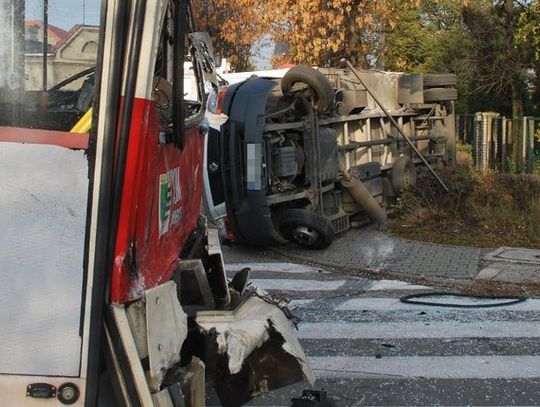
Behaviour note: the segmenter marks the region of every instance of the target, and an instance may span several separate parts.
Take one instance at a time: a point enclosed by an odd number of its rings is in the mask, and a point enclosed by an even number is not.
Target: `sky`
[[[99,25],[99,12],[101,0],[49,0],[49,23],[65,30],[68,30],[76,24],[82,24],[84,22],[89,25]],[[43,0],[25,0],[26,16],[26,20],[34,19],[43,20]]]

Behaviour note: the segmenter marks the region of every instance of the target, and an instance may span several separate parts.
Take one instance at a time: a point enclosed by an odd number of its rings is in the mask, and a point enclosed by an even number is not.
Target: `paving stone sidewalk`
[[[290,257],[336,268],[345,268],[390,273],[411,278],[470,280],[477,279],[510,282],[515,283],[540,284],[540,251],[520,248],[509,248],[487,249],[433,244],[394,237],[380,231],[374,225],[363,229],[354,229],[339,235],[329,248],[321,251],[307,250],[292,244],[274,249],[278,253]]]

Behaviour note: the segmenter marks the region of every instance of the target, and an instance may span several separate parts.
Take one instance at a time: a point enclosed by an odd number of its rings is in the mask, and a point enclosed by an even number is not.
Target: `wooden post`
[[[502,117],[501,130],[501,172],[506,172],[507,156],[507,121],[506,117]]]

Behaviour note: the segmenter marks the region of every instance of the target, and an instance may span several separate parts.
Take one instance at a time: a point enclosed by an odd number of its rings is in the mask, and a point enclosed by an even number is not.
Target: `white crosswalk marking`
[[[322,274],[317,268],[286,263],[248,264],[252,269],[252,283],[273,293],[286,292],[292,299],[290,305],[302,320],[299,326],[298,335],[318,380],[317,388],[323,387],[337,395],[355,388],[369,388],[370,392],[362,394],[354,403],[340,405],[463,405],[478,404],[501,405],[540,405],[540,397],[536,390],[540,380],[540,299],[531,299],[519,304],[494,308],[467,309],[407,304],[398,300],[401,296],[431,290],[430,287],[392,280],[364,281],[354,276]],[[282,405],[288,394],[281,394],[272,402],[266,399],[257,406]],[[405,379],[415,385],[407,391],[400,391]],[[441,379],[449,389],[449,396],[439,389]],[[486,394],[485,402],[471,399],[482,392]],[[227,270],[241,270],[243,264],[227,265]]]
[[[280,290],[303,291],[333,291],[343,286],[346,282],[346,280],[322,281],[314,280],[280,279],[254,279],[250,281],[258,287],[268,290]]]
[[[405,338],[416,338],[420,339],[431,338],[460,338],[464,337],[471,338],[512,338],[531,337],[540,338],[540,324],[532,324],[528,322],[493,322],[483,323],[479,322],[467,323],[451,322],[412,322],[390,323],[350,323],[346,322],[332,323],[304,323],[300,325],[299,336],[306,339],[331,339],[346,338],[350,339],[388,338],[396,339]]]
[[[386,377],[423,377],[453,379],[494,379],[499,378],[503,379],[536,378],[540,377],[540,356],[475,356],[415,357],[390,357],[378,359],[371,357],[347,357],[333,356],[331,357],[311,357],[310,362],[315,373],[321,376],[344,378],[348,377],[363,378]]]
[[[310,266],[298,264],[278,262],[274,263],[271,262],[267,263],[228,263],[225,268],[229,271],[239,271],[248,266],[253,272],[262,271],[281,272],[301,274],[306,273],[327,273],[320,270],[320,268],[315,268]]]
[[[380,280],[373,282],[370,286],[367,291],[373,291],[396,290],[427,290],[431,287],[420,285],[414,285],[406,282],[395,280]]]

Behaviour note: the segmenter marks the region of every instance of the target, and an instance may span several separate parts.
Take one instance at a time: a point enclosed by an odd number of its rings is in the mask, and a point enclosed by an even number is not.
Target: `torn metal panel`
[[[228,306],[231,300],[228,285],[220,242],[218,229],[209,228],[207,236],[207,252],[209,256],[209,278],[214,294],[217,308],[224,308]]]
[[[217,350],[216,389],[222,403],[227,399],[227,405],[236,405],[241,404],[262,393],[297,382],[304,379],[312,385],[315,379],[304,353],[295,334],[293,324],[279,307],[268,302],[263,298],[252,296],[232,311],[205,311],[197,314],[196,321],[207,337],[212,339]]]
[[[158,407],[175,407],[172,400],[170,395],[168,389],[165,389],[160,392],[152,395],[153,405],[153,406]]]
[[[178,271],[173,276],[173,280],[177,283],[178,289],[178,296],[185,312],[190,315],[197,311],[213,309],[215,308],[214,300],[207,276],[203,265],[200,259],[194,260],[184,260],[179,263]]]
[[[143,301],[139,300],[128,307],[126,311],[128,319],[139,356],[141,359],[148,357],[148,342],[147,338],[146,315],[146,307]]]
[[[163,386],[167,386],[167,388],[175,406],[188,407],[197,407],[205,405],[206,395],[206,364],[196,356],[191,355],[189,364],[183,366],[177,365],[168,371],[166,376],[163,382]]]
[[[128,365],[117,365],[120,369],[120,374],[125,377],[127,375],[131,376],[135,390],[136,388],[137,400],[143,405],[152,405],[152,398],[141,362],[133,336],[125,308],[124,306],[112,304],[109,308],[111,315],[111,320],[108,329],[114,326],[115,333],[111,332],[110,338],[114,341],[114,337],[118,335],[120,349],[113,348],[112,351],[115,354],[124,353]]]
[[[187,371],[181,378],[181,383],[185,399],[186,407],[196,407],[205,405],[206,396],[205,381],[205,365],[198,357],[193,357],[190,363],[187,367]]]
[[[150,369],[149,374],[149,384],[152,391],[158,391],[167,370],[180,361],[180,352],[183,344],[188,332],[187,323],[187,317],[181,307],[177,297],[177,290],[176,285],[172,280],[167,283],[146,291],[146,316],[148,349]]]
[[[220,242],[219,237],[219,233],[217,229],[208,228],[208,253],[210,256],[218,254],[220,255],[222,254]]]
[[[189,405],[187,406],[186,405],[183,393],[181,387],[180,383],[176,383],[166,388],[168,392],[172,401],[174,407],[190,407]],[[200,405],[204,405],[204,402]]]

